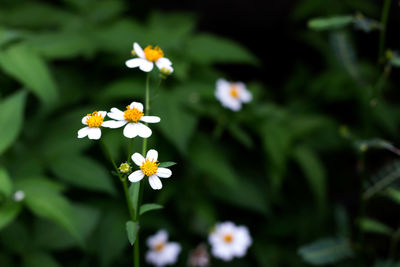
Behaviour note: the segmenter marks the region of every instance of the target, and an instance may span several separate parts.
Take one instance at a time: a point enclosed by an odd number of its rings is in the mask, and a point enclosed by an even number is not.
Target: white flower
[[[144,116],[143,109],[143,105],[138,102],[133,102],[128,106],[127,106],[125,111],[122,111],[116,108],[112,108],[111,111],[106,115],[116,121],[109,121],[106,127],[113,128],[119,128],[126,125],[123,132],[124,136],[128,138],[133,138],[139,136],[143,138],[147,138],[151,136],[152,132],[150,128],[144,124],[138,121],[150,123],[158,123],[160,120],[160,118],[156,116]]]
[[[161,267],[167,265],[171,265],[176,263],[179,254],[181,250],[181,246],[175,242],[168,242],[168,233],[164,230],[159,230],[156,234],[152,236],[147,239],[147,245],[151,248],[146,254],[146,261],[151,264],[156,265],[154,266]]]
[[[128,176],[129,182],[137,182],[143,179],[145,175],[149,177],[149,184],[154,190],[158,190],[162,188],[162,184],[160,178],[168,178],[172,175],[172,171],[166,168],[158,167],[159,164],[157,160],[158,158],[158,151],[152,149],[147,152],[146,159],[140,153],[134,153],[131,158],[136,165],[140,167],[140,170],[135,171]]]
[[[13,196],[14,201],[18,202],[22,201],[25,197],[25,193],[21,190],[19,190],[15,192]]]
[[[111,121],[105,121],[104,123],[104,119],[107,113],[106,111],[96,111],[82,118],[82,123],[88,126],[83,128],[78,131],[78,138],[83,138],[87,136],[88,136],[89,139],[93,139],[95,140],[100,139],[101,135],[101,131],[100,126],[108,127]]]
[[[164,57],[163,51],[157,46],[154,47],[150,45],[143,50],[140,45],[135,42],[133,45],[133,54],[139,56],[136,58],[130,59],[125,62],[127,67],[131,68],[140,67],[138,68],[145,72],[149,72],[154,68],[154,64],[161,70],[164,68],[171,71],[168,72],[172,73],[173,69],[171,68],[172,63],[169,59]]]
[[[231,222],[224,222],[216,224],[215,228],[209,236],[209,241],[211,245],[211,251],[212,255],[225,261],[229,261],[236,257],[242,257],[246,254],[248,247],[252,244],[252,239],[246,226],[237,226]]]
[[[252,94],[247,90],[245,85],[241,82],[232,83],[227,81],[223,79],[218,79],[216,85],[215,97],[221,102],[221,105],[234,111],[238,111],[242,108],[242,103],[249,103],[252,99]]]
[[[207,248],[205,244],[199,244],[195,249],[190,252],[188,259],[188,264],[186,264],[190,267],[208,267],[210,262],[210,259],[209,254],[207,250]]]

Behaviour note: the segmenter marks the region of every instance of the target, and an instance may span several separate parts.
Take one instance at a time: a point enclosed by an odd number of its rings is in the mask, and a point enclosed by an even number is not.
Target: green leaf
[[[361,229],[365,232],[375,233],[379,234],[390,235],[393,233],[393,230],[388,226],[374,219],[368,218],[360,218],[358,222],[359,225]]]
[[[129,194],[131,199],[132,205],[132,206],[135,210],[135,208],[138,202],[140,190],[140,183],[138,182],[134,183],[130,183],[132,184],[129,186]],[[137,211],[133,212],[136,214],[139,212]]]
[[[238,125],[236,124],[231,124],[228,129],[234,138],[235,138],[241,143],[248,148],[252,148],[254,145],[252,137],[248,134],[248,132],[243,129]]]
[[[149,204],[145,204],[141,205],[140,210],[140,215],[142,215],[147,212],[152,210],[156,210],[164,208],[163,207],[163,206],[158,204],[152,203],[147,203]]]
[[[3,194],[7,197],[10,197],[13,191],[13,185],[11,180],[5,168],[0,167],[0,195]]]
[[[299,248],[298,253],[302,256],[303,260],[310,264],[317,265],[333,264],[345,259],[349,258],[353,256],[353,252],[348,241],[342,238],[325,238],[306,245]]]
[[[35,253],[30,253],[24,256],[24,267],[61,267],[61,266],[51,255],[44,252],[33,252]]]
[[[356,20],[353,16],[345,15],[343,16],[337,16],[325,18],[317,18],[311,19],[308,23],[308,27],[315,30],[329,30],[338,29],[342,28],[351,24]]]
[[[400,205],[400,190],[393,188],[389,187],[391,188],[386,188],[388,189],[384,191],[384,194],[389,198],[396,203]]]
[[[21,206],[22,207],[20,203],[12,201],[8,201],[0,206],[0,230],[7,226],[10,223],[17,217],[21,210]]]
[[[24,91],[20,91],[0,101],[0,155],[15,141],[22,127],[25,104],[26,94]]]
[[[133,246],[135,242],[137,234],[138,229],[139,231],[139,226],[138,222],[128,221],[126,224],[126,228],[128,239],[131,245]]]
[[[45,103],[50,104],[56,100],[58,95],[57,89],[55,83],[45,62],[35,50],[24,44],[17,44],[10,47],[6,50],[0,51],[0,67],[8,74],[23,84]]]
[[[84,156],[78,155],[69,155],[67,156],[59,157],[54,159],[51,164],[50,167],[53,173],[58,177],[74,185],[85,189],[113,194],[117,193],[112,182],[112,178],[106,168],[102,165],[95,161],[90,158]]]
[[[176,165],[178,163],[172,162],[163,162],[159,164],[158,167],[166,168],[169,167]]]
[[[188,46],[187,56],[192,58],[195,61],[203,64],[222,63],[238,63],[259,64],[258,59],[253,56],[250,52],[243,47],[237,43],[228,39],[222,38],[214,35],[208,34],[199,34],[189,40],[187,48]]]
[[[294,149],[293,154],[294,158],[299,165],[303,172],[315,197],[321,209],[324,207],[326,200],[326,174],[325,169],[322,163],[319,159],[314,153],[314,152],[305,146],[299,146]]]

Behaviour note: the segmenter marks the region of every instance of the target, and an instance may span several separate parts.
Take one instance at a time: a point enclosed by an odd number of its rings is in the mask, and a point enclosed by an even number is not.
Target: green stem
[[[127,181],[126,177],[125,177],[121,180],[123,187],[127,204],[130,216],[132,221],[136,222],[136,218],[135,213],[133,208],[133,204],[130,197],[129,192]]]
[[[127,163],[129,163],[131,159],[133,147],[133,144],[134,138],[131,138],[129,142],[128,149]]]
[[[382,11],[381,20],[381,28],[379,42],[379,50],[378,61],[379,63],[383,61],[384,55],[384,51],[386,35],[386,31],[387,23],[389,15],[390,8],[391,4],[391,0],[385,0]]]

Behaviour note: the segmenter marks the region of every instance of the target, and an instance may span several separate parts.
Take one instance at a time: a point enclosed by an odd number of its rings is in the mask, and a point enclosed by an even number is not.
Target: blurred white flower
[[[133,45],[133,54],[137,56],[137,58],[130,59],[125,62],[126,66],[130,68],[140,67],[138,68],[145,72],[149,72],[154,68],[154,64],[161,70],[163,69],[168,70],[171,74],[173,70],[171,66],[173,64],[169,59],[164,57],[163,51],[157,46],[153,46],[149,45],[143,50],[138,43],[135,42]]]
[[[105,121],[104,123],[104,119],[107,113],[106,111],[94,111],[93,113],[89,114],[82,118],[82,123],[88,126],[83,128],[78,131],[78,138],[83,138],[87,136],[88,136],[89,139],[93,139],[95,140],[100,139],[101,135],[101,131],[100,126],[107,127],[110,122],[111,121]]]
[[[143,179],[144,176],[148,176],[150,185],[154,190],[158,190],[162,188],[162,184],[160,178],[168,178],[172,175],[172,171],[166,168],[158,167],[159,164],[157,160],[158,158],[158,153],[156,150],[152,149],[147,152],[146,159],[140,153],[134,153],[132,156],[132,160],[136,165],[140,167],[140,170],[135,171],[128,176],[129,182],[137,182]]]
[[[223,106],[234,111],[239,111],[242,107],[242,103],[249,103],[252,99],[252,94],[247,90],[245,85],[241,82],[237,82],[235,83],[226,81],[225,79],[218,79],[216,85],[216,89],[215,94],[216,98],[220,101]]]
[[[208,253],[207,248],[205,244],[199,244],[195,249],[190,252],[188,259],[188,266],[191,267],[205,267],[209,266],[210,260],[209,254]]]
[[[127,106],[125,111],[122,111],[116,108],[112,108],[110,112],[106,115],[116,121],[109,121],[106,127],[113,128],[119,128],[126,125],[123,131],[124,136],[128,138],[133,138],[139,136],[143,138],[147,138],[151,136],[152,132],[150,128],[141,122],[154,123],[158,123],[160,120],[160,118],[156,116],[144,116],[143,109],[143,105],[138,102],[133,102],[128,106]]]
[[[21,190],[19,190],[15,192],[13,196],[14,201],[18,202],[22,201],[25,197],[25,193]]]
[[[209,241],[211,245],[211,251],[212,255],[225,261],[229,261],[236,257],[242,257],[246,254],[248,247],[252,244],[252,239],[250,235],[247,227],[243,226],[237,226],[231,222],[224,222],[216,224],[215,229],[210,233],[209,237]]]
[[[164,230],[159,230],[155,235],[151,236],[147,239],[147,244],[150,249],[146,254],[146,261],[151,264],[156,265],[154,266],[161,267],[167,265],[171,265],[176,263],[179,254],[181,250],[181,246],[175,242],[168,242],[168,233]]]

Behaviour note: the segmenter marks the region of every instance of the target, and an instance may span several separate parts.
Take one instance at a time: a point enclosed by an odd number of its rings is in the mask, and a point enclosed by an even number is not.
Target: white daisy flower
[[[147,239],[147,245],[151,248],[146,254],[146,261],[151,264],[155,266],[160,267],[167,265],[171,265],[176,263],[179,254],[181,250],[181,246],[175,242],[168,242],[168,233],[164,230],[159,230],[155,235],[151,236]]]
[[[252,99],[252,94],[247,90],[245,85],[241,82],[229,82],[224,79],[218,79],[216,85],[216,89],[215,94],[216,98],[220,101],[223,106],[234,111],[238,111],[242,108],[242,103],[249,103]]]
[[[246,254],[248,247],[252,244],[252,239],[250,235],[247,227],[243,226],[237,226],[231,222],[225,222],[216,224],[215,228],[209,236],[209,241],[211,245],[211,251],[212,255],[225,261],[229,261],[236,257],[242,257]]]
[[[158,190],[162,188],[162,184],[160,178],[168,178],[172,175],[172,171],[167,168],[158,167],[159,164],[157,160],[158,158],[158,151],[152,149],[147,152],[146,159],[140,153],[134,153],[131,158],[134,163],[141,168],[139,170],[135,171],[128,176],[129,182],[137,182],[141,180],[146,176],[148,176],[150,185],[154,190]]]
[[[160,118],[156,116],[144,116],[143,109],[143,105],[138,102],[133,102],[128,106],[127,106],[125,111],[122,111],[116,108],[112,108],[111,111],[107,115],[111,118],[115,120],[108,123],[106,127],[113,128],[119,128],[126,125],[123,131],[124,136],[128,138],[133,138],[139,136],[143,138],[147,138],[151,136],[152,132],[150,128],[141,122],[154,123],[160,122]]]
[[[89,114],[82,118],[82,123],[88,126],[83,128],[78,131],[78,138],[83,138],[87,136],[88,136],[89,139],[99,140],[101,136],[101,131],[100,127],[102,126],[104,127],[108,127],[110,122],[111,121],[104,121],[104,119],[107,113],[106,111],[94,111],[93,113]]]
[[[132,54],[137,56],[137,58],[130,59],[125,62],[126,66],[130,68],[140,67],[138,68],[145,72],[149,72],[154,68],[154,64],[161,70],[164,68],[172,74],[173,68],[171,67],[172,63],[169,59],[164,57],[163,51],[157,46],[153,46],[149,45],[143,50],[138,43],[135,42],[133,45],[133,49]]]

